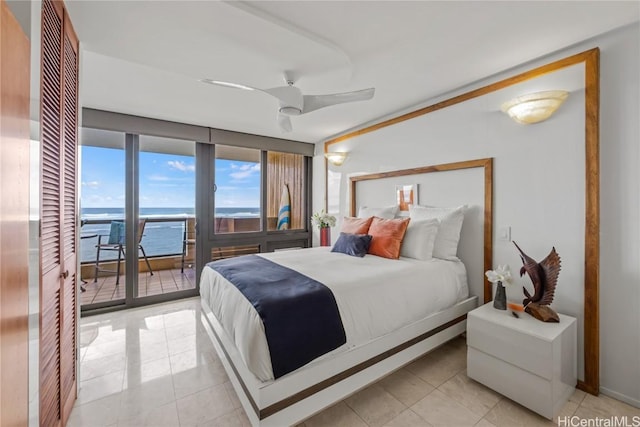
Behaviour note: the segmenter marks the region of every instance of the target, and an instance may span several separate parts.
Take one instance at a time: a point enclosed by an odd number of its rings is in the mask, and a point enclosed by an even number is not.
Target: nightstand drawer
[[[552,346],[550,342],[529,334],[524,334],[519,331],[480,317],[472,316],[473,311],[468,317],[467,328],[468,332],[467,345],[483,352],[548,380],[552,379],[554,365],[553,361]]]
[[[553,418],[556,406],[553,400],[552,384],[548,381],[485,353],[469,347],[468,352],[467,376],[510,398],[537,413],[549,419]]]
[[[468,313],[467,322],[467,375],[536,412],[550,419],[557,414],[573,392],[576,382],[576,334],[577,324],[575,318],[560,314],[560,323],[544,323],[523,312],[517,319],[508,312],[494,309],[490,302]]]

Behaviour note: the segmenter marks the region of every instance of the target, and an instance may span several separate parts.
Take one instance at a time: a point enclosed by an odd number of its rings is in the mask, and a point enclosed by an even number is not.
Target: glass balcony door
[[[196,247],[195,190],[196,169],[195,154],[195,142],[189,141],[141,135],[139,140],[138,173],[138,198],[139,202],[138,217],[140,240],[138,255],[139,274],[135,297],[138,298],[179,293],[186,290],[194,290],[196,286],[195,251]]]
[[[80,255],[81,286],[80,299],[82,309],[99,308],[124,304],[126,296],[125,275],[127,264],[127,259],[122,249],[126,239],[125,214],[126,186],[125,165],[126,164],[125,133],[83,128],[81,134],[81,144],[79,152],[80,166],[80,213],[81,223],[79,239]]]
[[[81,229],[80,234],[80,258],[83,283],[81,295],[81,310],[86,311],[117,306],[132,306],[165,301],[181,297],[197,295],[196,268],[195,167],[195,142],[83,128],[81,137],[80,178]]]

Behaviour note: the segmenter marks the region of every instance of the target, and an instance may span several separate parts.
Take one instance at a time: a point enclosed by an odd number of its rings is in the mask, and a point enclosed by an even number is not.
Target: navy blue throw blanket
[[[248,255],[214,262],[207,264],[235,286],[249,301],[255,308],[263,322],[271,359],[274,378],[278,378],[337,348],[346,342],[346,337],[334,296],[328,287],[298,272],[256,255]]]

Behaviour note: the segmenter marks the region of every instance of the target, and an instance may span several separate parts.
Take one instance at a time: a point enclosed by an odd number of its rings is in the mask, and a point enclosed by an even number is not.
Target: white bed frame
[[[234,345],[204,300],[202,300],[203,316],[208,326],[207,330],[249,419],[254,426],[283,426],[294,425],[398,369],[447,341],[466,331],[466,313],[478,306],[477,297],[473,296],[446,310],[437,313],[364,345],[312,363],[275,381],[261,382],[247,368]]]
[[[491,288],[485,281],[483,286],[469,286],[471,296],[448,309],[436,313],[368,343],[330,357],[320,358],[299,369],[276,380],[261,382],[248,370],[237,349],[205,301],[201,299],[203,310],[203,322],[246,413],[252,425],[265,427],[270,426],[279,427],[296,424],[400,368],[466,331],[466,314],[480,304],[491,299]],[[481,159],[472,161],[392,172],[352,178],[352,205],[355,205],[355,181],[465,169],[482,166],[485,170],[484,219],[484,268],[491,268],[492,237],[492,159]]]

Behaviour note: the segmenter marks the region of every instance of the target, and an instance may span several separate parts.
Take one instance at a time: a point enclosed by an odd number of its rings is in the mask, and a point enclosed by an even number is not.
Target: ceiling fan
[[[323,95],[303,95],[300,89],[295,86],[292,78],[285,73],[284,78],[286,86],[277,87],[266,89],[260,89],[241,84],[223,81],[208,79],[199,80],[204,83],[238,89],[253,91],[259,91],[270,95],[278,99],[279,103],[279,108],[277,116],[277,121],[281,129],[286,132],[290,132],[292,128],[290,117],[308,113],[323,108],[342,103],[368,100],[374,97],[375,88],[370,88],[356,91]]]

